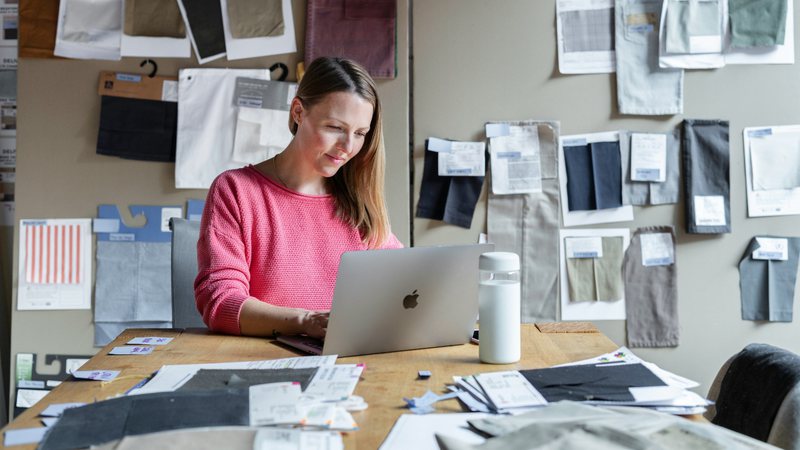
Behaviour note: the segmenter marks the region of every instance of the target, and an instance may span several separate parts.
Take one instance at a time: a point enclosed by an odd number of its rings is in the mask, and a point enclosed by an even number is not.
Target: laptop
[[[423,247],[345,252],[341,257],[325,341],[304,336],[279,336],[279,341],[313,354],[350,356],[462,344],[470,341],[478,314],[478,264],[480,254],[494,250],[494,244]]]

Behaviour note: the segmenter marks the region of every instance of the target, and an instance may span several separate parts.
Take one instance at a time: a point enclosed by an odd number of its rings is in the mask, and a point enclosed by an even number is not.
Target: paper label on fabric
[[[667,140],[667,136],[663,134],[652,134],[634,133],[631,137],[631,180],[636,181],[663,182],[666,180]]]
[[[135,83],[141,82],[141,75],[132,74],[120,73],[116,73],[116,78],[121,81],[133,82],[137,82]]]
[[[509,136],[491,138],[491,147],[490,158],[492,166],[492,189],[494,193],[499,195],[506,194],[541,192],[542,186],[541,166],[538,127],[533,125],[531,126],[509,126]]]
[[[93,228],[93,233],[118,233],[120,226],[120,220],[116,219],[110,219],[96,218],[92,220]]]
[[[491,401],[497,409],[502,409],[520,407],[543,405],[548,404],[544,398],[528,381],[524,376],[517,371],[507,371],[505,372],[493,372],[477,374],[475,378]]]
[[[490,123],[485,125],[485,129],[486,137],[489,138],[507,136],[510,134],[510,125],[502,123],[498,124],[494,124]]]
[[[670,265],[674,263],[674,249],[672,237],[670,233],[647,233],[640,235],[642,262],[643,266],[657,266]]]
[[[573,259],[576,258],[603,258],[602,237],[597,236],[595,237],[575,237],[565,238],[565,243],[567,258]]]
[[[19,380],[17,383],[17,388],[40,389],[45,389],[45,382],[40,380]]]
[[[427,141],[427,150],[435,152],[450,152],[452,145],[452,141],[447,140],[434,137],[429,137]]]
[[[698,226],[725,226],[726,224],[724,196],[694,196],[693,203],[694,201],[695,223]]]
[[[147,355],[153,352],[154,347],[135,346],[122,346],[118,347],[115,347],[107,354],[112,355]]]
[[[440,152],[438,158],[438,174],[441,176],[485,176],[485,142],[468,142],[452,141],[450,152]]]
[[[280,382],[252,386],[249,388],[250,426],[257,426],[293,423],[302,423],[304,415],[299,407],[298,402],[302,393],[300,382]]]
[[[571,139],[565,139],[562,143],[563,147],[565,147],[582,146],[587,144],[587,140],[584,138],[575,138]]]
[[[297,84],[293,83],[242,77],[237,77],[234,90],[233,105],[239,107],[257,108],[284,111],[288,111],[291,100],[296,92]]]
[[[163,101],[176,102],[178,101],[178,81],[164,80],[162,86],[162,93],[161,97]]]
[[[752,138],[754,138],[768,136],[772,135],[772,129],[770,128],[766,128],[762,129],[750,130],[748,132],[748,136]]]
[[[752,258],[760,260],[780,260],[784,261],[788,260],[788,239],[784,238],[776,238],[756,237],[756,240],[760,247],[752,253]]]
[[[171,232],[169,225],[170,218],[182,218],[182,208],[178,207],[179,208],[162,208],[161,213],[161,232]]]
[[[137,239],[134,233],[109,233],[109,241],[134,242]]]

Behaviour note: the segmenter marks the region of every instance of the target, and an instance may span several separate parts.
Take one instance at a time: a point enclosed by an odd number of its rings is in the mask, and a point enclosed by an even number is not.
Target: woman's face
[[[308,108],[303,105],[298,98],[294,99],[291,106],[291,112],[298,126],[295,138],[302,153],[315,171],[324,177],[331,177],[361,150],[365,142],[365,137],[369,131],[373,113],[373,107],[369,101],[352,92],[336,92],[327,95],[319,102]]]

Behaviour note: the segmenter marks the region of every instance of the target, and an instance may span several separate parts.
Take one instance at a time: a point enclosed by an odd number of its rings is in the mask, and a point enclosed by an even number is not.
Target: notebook
[[[304,336],[279,336],[279,341],[313,354],[350,356],[469,343],[478,315],[478,263],[480,254],[494,250],[494,244],[423,247],[346,252],[341,257],[325,342]]]

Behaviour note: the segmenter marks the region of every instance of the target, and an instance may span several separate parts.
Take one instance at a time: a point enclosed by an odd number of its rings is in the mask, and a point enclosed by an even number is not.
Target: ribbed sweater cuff
[[[221,332],[234,335],[240,335],[241,333],[239,319],[241,309],[246,298],[228,298],[221,302],[221,303],[216,311],[212,322],[215,324],[214,329]]]

